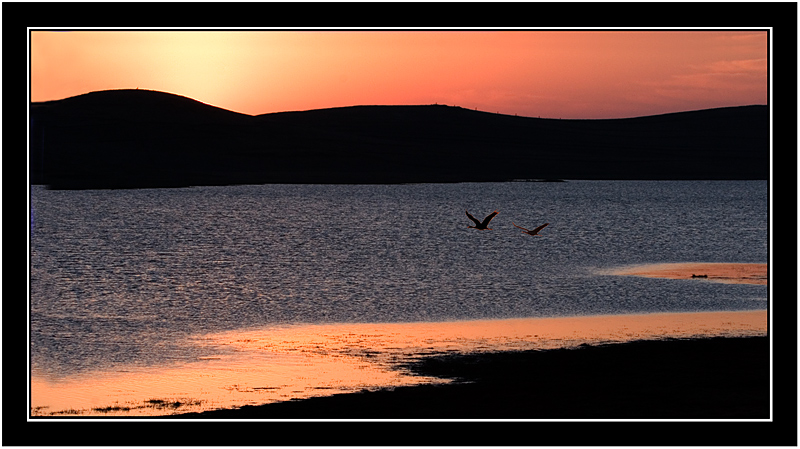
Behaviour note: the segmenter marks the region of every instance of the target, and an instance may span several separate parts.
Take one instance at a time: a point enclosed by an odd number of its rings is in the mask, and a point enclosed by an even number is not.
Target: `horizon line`
[[[768,108],[769,104],[747,104],[733,105],[665,112],[647,115],[606,118],[571,118],[532,116],[488,111],[456,105],[450,105],[438,102],[423,104],[358,104],[299,110],[291,110],[267,112],[253,115],[214,105],[182,94],[166,91],[136,87],[134,88],[114,88],[91,91],[56,99],[37,101],[28,100],[29,106],[33,104],[61,101],[95,93],[122,91],[137,91],[161,93],[189,99],[207,106],[250,117],[256,117],[273,114],[292,113],[297,113],[359,107],[401,107],[438,106],[453,107],[478,112],[513,117],[552,120],[591,121],[608,120],[620,120],[660,116],[664,115],[720,109],[741,107],[764,106]]]

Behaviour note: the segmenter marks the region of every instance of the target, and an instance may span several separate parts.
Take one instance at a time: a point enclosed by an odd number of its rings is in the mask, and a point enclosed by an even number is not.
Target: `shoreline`
[[[418,375],[452,379],[451,383],[400,387],[320,397],[236,408],[165,416],[170,419],[281,420],[430,420],[522,420],[627,419],[768,419],[770,415],[770,342],[767,336],[645,340],[591,346],[585,345],[572,349],[531,350],[430,356],[403,366]]]
[[[652,278],[675,279],[684,279],[734,284],[768,285],[768,263],[725,263],[703,262],[680,262],[678,263],[663,263],[635,265],[611,270],[609,274],[617,275],[636,276]]]
[[[768,328],[766,309],[754,311],[671,313],[456,321],[452,322],[386,323],[341,323],[231,331],[204,335],[203,344],[215,349],[195,364],[133,373],[100,373],[96,376],[51,384],[44,379],[32,379],[32,407],[37,418],[66,416],[146,419],[178,414],[197,413],[219,409],[234,409],[245,404],[258,405],[313,397],[447,381],[437,377],[418,374],[408,362],[445,354],[466,354],[571,348],[645,340],[675,340],[720,337],[763,336]],[[119,392],[119,385],[126,385],[126,393]]]

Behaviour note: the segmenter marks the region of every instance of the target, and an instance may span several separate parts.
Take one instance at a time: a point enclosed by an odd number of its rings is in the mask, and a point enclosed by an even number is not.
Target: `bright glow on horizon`
[[[30,31],[30,101],[56,100],[98,90],[136,88],[169,92],[250,115],[356,105],[449,104],[477,110],[535,117],[574,118],[620,118],[728,106],[767,104],[767,32],[763,30],[723,31],[531,31],[523,30],[489,31],[119,31]]]

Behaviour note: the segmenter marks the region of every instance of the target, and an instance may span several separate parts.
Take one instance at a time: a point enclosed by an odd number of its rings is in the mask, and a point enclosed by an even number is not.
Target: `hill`
[[[138,90],[113,90],[90,93],[65,99],[31,104],[30,166],[32,183],[59,189],[169,187],[200,185],[287,183],[387,183],[493,181],[525,179],[767,179],[769,171],[769,114],[767,106],[742,106],[624,119],[592,120],[561,120],[509,116],[440,105],[408,106],[361,106],[249,116],[215,107],[184,97],[161,92]]]

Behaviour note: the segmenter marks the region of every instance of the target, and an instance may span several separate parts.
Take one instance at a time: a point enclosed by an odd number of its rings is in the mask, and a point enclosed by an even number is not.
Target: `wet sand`
[[[767,285],[768,277],[767,264],[745,263],[666,263],[664,264],[652,264],[640,265],[614,270],[609,274],[638,276],[654,278],[681,279],[686,279],[715,282],[739,284]]]
[[[565,349],[533,350],[435,356],[411,363],[409,367],[417,374],[454,379],[450,384],[422,385],[321,397],[233,409],[171,416],[171,418],[246,419],[408,419],[481,420],[550,419],[768,419],[770,415],[770,350],[768,337],[753,337],[642,341]]]

